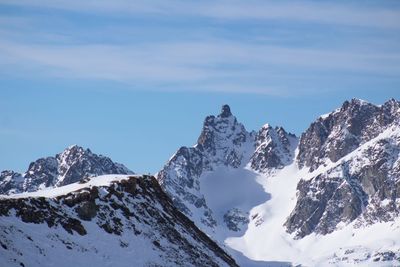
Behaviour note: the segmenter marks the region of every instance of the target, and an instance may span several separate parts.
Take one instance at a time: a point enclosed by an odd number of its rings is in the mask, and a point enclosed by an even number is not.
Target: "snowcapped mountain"
[[[157,174],[157,178],[163,188],[171,197],[177,207],[198,225],[201,229],[214,238],[222,245],[227,237],[238,236],[244,233],[249,222],[249,215],[250,209],[268,200],[269,196],[257,179],[266,173],[273,173],[291,163],[294,158],[294,153],[298,140],[293,134],[288,133],[281,127],[273,128],[267,124],[258,132],[248,132],[242,124],[232,114],[229,106],[224,105],[219,116],[209,116],[205,119],[202,131],[197,143],[192,147],[182,147],[174,154],[161,171]],[[236,259],[239,264],[251,264],[237,254]],[[231,249],[229,253],[235,253]]]
[[[381,106],[377,106],[362,100],[355,99],[343,103],[342,107],[317,119],[302,135],[299,147],[299,153],[297,157],[298,163],[300,167],[306,166],[312,171],[325,163],[331,162],[335,162],[357,148],[362,144],[375,137],[390,125],[399,120],[399,102],[393,99],[389,100]]]
[[[310,173],[308,178],[300,181],[297,187],[300,193],[295,209],[286,224],[290,232],[296,232],[297,236],[302,237],[313,232],[324,234],[333,232],[341,222],[349,223],[357,219],[359,224],[392,221],[399,216],[400,188],[400,103],[392,99],[381,106],[377,106],[354,99],[350,102],[345,102],[341,108],[324,118],[318,118],[302,136],[300,141],[298,161],[299,165],[314,171]],[[315,144],[316,130],[324,128],[324,133]],[[314,153],[318,153],[318,159],[313,161],[312,158]],[[309,144],[313,144],[314,151],[307,149]]]
[[[182,147],[171,158],[163,169],[158,173],[157,178],[160,183],[169,195],[173,197],[173,201],[177,207],[186,214],[190,216],[196,222],[211,230],[217,225],[214,217],[205,200],[200,187],[200,176],[206,172],[210,172],[221,166],[236,168],[245,164],[249,160],[251,153],[254,149],[254,134],[247,132],[243,125],[232,115],[229,106],[225,105],[222,108],[221,114],[217,116],[209,116],[205,119],[202,131],[195,146],[190,148]]]
[[[267,202],[252,209],[250,215],[255,217],[254,223],[251,221],[244,236],[228,238],[226,242],[229,246],[242,252],[251,259],[262,260],[289,261],[293,263],[315,266],[328,265],[347,266],[351,265],[376,266],[396,266],[400,264],[400,167],[400,103],[392,99],[380,106],[375,105],[356,99],[344,103],[342,107],[317,119],[301,137],[298,148],[295,162],[274,174],[263,178],[262,184],[271,197]]]
[[[23,174],[18,173],[11,171],[4,171],[0,173],[0,194],[8,194],[34,191],[49,187],[58,187],[79,181],[86,178],[107,174],[132,174],[134,173],[123,165],[118,163],[114,163],[110,158],[92,153],[89,149],[85,149],[76,145],[74,145],[67,148],[62,152],[53,157],[41,158],[30,164],[28,170]]]
[[[243,125],[233,116],[228,105],[224,105],[219,116],[209,116],[205,119],[202,131],[198,139],[197,144],[190,148],[182,147],[177,151],[157,175],[157,179],[165,190],[173,199],[176,206],[210,233],[214,231],[217,223],[212,211],[207,204],[201,184],[203,177],[222,169],[244,170],[249,164],[256,170],[263,172],[274,169],[281,168],[292,161],[294,149],[298,139],[293,135],[286,133],[283,128],[276,128],[266,125],[257,133],[247,131]],[[238,224],[232,222],[236,220],[240,221],[239,217],[244,216],[236,207],[232,207],[224,215],[232,229],[238,228]]]
[[[295,148],[298,142],[296,136],[290,133],[288,133],[281,127],[272,128],[269,124],[265,124],[260,130],[257,134],[255,140],[255,145],[256,149],[251,157],[250,163],[252,169],[260,172],[265,172],[271,170],[282,168],[288,165],[293,162]]]
[[[257,132],[248,132],[232,113],[229,106],[224,105],[219,115],[206,117],[200,136],[194,147],[181,147],[168,161],[155,178],[134,176],[106,176],[89,179],[85,177],[116,173],[130,173],[125,167],[78,147],[71,147],[55,157],[41,159],[31,164],[28,171],[23,174],[7,171],[2,172],[0,179],[1,191],[26,193],[0,197],[0,254],[0,265],[25,263],[32,253],[38,254],[37,265],[46,264],[44,258],[71,252],[72,260],[66,262],[65,266],[83,261],[83,252],[93,255],[104,266],[103,260],[112,265],[131,259],[139,266],[230,266],[289,266],[297,264],[307,266],[399,266],[400,260],[400,102],[392,99],[379,106],[357,99],[342,103],[341,107],[316,119],[299,139],[282,128],[265,125]],[[178,210],[188,216],[203,233]],[[226,249],[235,261],[221,249]],[[106,248],[112,243],[113,252]],[[36,192],[25,192],[48,188]]]
[[[17,194],[0,198],[0,266],[154,266],[237,266],[234,260],[187,218],[174,207],[171,200],[163,191],[154,177],[146,176],[109,175],[92,178],[85,182],[80,182],[56,188],[45,189],[37,192]]]
[[[299,141],[283,129],[265,125],[258,133],[247,132],[231,113],[228,107],[224,106],[220,115],[207,117],[198,142],[193,148],[182,147],[156,176],[163,187],[183,211],[203,230],[222,244],[232,253],[239,264],[243,264],[243,258],[233,250],[241,252],[250,259],[284,264],[288,262],[313,266],[329,264],[342,265],[354,264],[373,265],[387,265],[400,264],[400,162],[400,104],[394,98],[379,106],[357,99],[344,102],[341,108],[320,117],[303,133]]]

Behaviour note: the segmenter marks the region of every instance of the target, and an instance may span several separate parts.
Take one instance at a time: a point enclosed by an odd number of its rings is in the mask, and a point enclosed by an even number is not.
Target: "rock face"
[[[302,134],[299,145],[299,152],[297,158],[298,163],[300,167],[307,167],[312,171],[316,169],[320,166],[332,162],[336,162],[343,157],[357,148],[362,144],[375,137],[396,120],[398,120],[400,112],[399,109],[400,105],[398,101],[392,99],[381,106],[377,106],[367,102],[357,99],[353,99],[343,103],[342,107],[331,113],[321,117],[310,125],[306,132]]]
[[[179,209],[190,217],[210,228],[214,227],[216,223],[200,189],[200,177],[204,172],[212,170],[221,165],[236,168],[246,163],[253,148],[254,140],[254,135],[246,131],[244,127],[231,113],[229,106],[224,105],[220,115],[216,116],[209,116],[205,119],[202,131],[195,146],[190,148],[186,147],[181,147],[172,157],[161,171],[157,174],[157,178],[161,185],[172,198],[175,204]],[[193,213],[199,211],[199,215]]]
[[[297,145],[297,139],[295,135],[288,133],[281,127],[272,128],[269,124],[263,126],[257,134],[255,139],[255,143],[256,149],[252,156],[250,161],[252,169],[262,172],[272,169],[277,168],[282,168],[287,165],[288,165],[293,161],[295,148]]]
[[[1,194],[8,193],[16,193],[21,192],[23,187],[24,177],[19,173],[12,171],[5,170],[7,171],[2,171],[0,174],[0,192]]]
[[[175,208],[171,200],[163,191],[153,176],[120,176],[106,185],[96,186],[95,182],[103,177],[97,177],[84,184],[78,184],[73,187],[65,187],[64,191],[45,190],[52,197],[40,196],[40,192],[0,198],[0,266],[81,266],[85,265],[102,266],[108,265],[117,266],[237,266],[234,260],[206,235],[202,232],[186,217]],[[77,190],[69,191],[68,189],[77,187]]]
[[[23,174],[16,173],[12,171],[3,171],[0,175],[0,194],[8,194],[34,191],[49,187],[57,187],[77,182],[86,178],[107,174],[132,174],[134,173],[121,164],[113,162],[110,158],[94,154],[89,150],[75,145],[69,147],[62,152],[54,157],[41,158],[30,164],[28,170]]]
[[[298,197],[296,206],[287,220],[286,225],[289,232],[294,233],[300,238],[312,233],[326,234],[334,231],[341,225],[355,221],[357,226],[393,220],[399,216],[400,208],[400,103],[394,100],[390,100],[380,107],[358,100],[354,100],[350,102],[345,102],[341,108],[311,124],[310,128],[302,135],[299,146],[298,165],[313,171],[298,183]]]
[[[157,174],[157,178],[164,189],[172,198],[176,206],[204,230],[211,234],[217,223],[212,211],[209,207],[202,191],[201,184],[201,177],[222,167],[235,169],[244,168],[248,166],[258,172],[267,172],[273,169],[281,168],[293,160],[293,155],[297,140],[295,136],[286,132],[283,128],[273,128],[267,125],[262,128],[258,133],[248,132],[242,124],[232,114],[229,106],[223,105],[220,115],[206,117],[202,130],[195,147],[182,147],[174,154],[161,171]],[[228,211],[225,216],[229,222],[241,223],[248,218],[237,218]],[[237,230],[238,226],[228,222],[227,228]],[[228,220],[234,217],[236,220]]]

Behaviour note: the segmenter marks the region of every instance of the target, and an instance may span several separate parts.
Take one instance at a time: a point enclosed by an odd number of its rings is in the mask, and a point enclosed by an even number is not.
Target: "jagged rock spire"
[[[232,115],[229,105],[226,104],[222,106],[221,112],[219,116],[223,118],[226,118],[232,116]]]

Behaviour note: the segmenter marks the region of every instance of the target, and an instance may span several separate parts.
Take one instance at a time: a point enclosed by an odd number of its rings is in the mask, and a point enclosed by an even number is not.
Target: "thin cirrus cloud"
[[[400,28],[400,10],[378,5],[370,6],[365,2],[361,4],[356,2],[316,1],[230,1],[223,0],[215,1],[181,1],[177,0],[167,1],[133,1],[121,0],[109,1],[105,0],[91,1],[43,0],[23,0],[17,1],[3,0],[2,3],[11,5],[28,6],[57,9],[62,9],[77,12],[82,12],[125,15],[126,14],[154,14],[188,16],[196,16],[209,17],[221,19],[278,19],[306,21],[361,26]]]
[[[396,79],[400,72],[400,52],[396,47],[397,37],[378,38],[381,31],[397,34],[400,27],[400,13],[398,9],[381,6],[376,7],[368,6],[358,7],[354,4],[320,2],[224,1],[101,1],[36,1],[28,0],[14,1],[4,0],[1,4],[13,7],[26,8],[24,12],[0,16],[0,60],[0,72],[11,72],[18,76],[18,69],[28,69],[32,75],[40,75],[44,77],[61,77],[69,79],[88,79],[116,81],[158,90],[187,90],[260,93],[281,95],[290,94],[293,80],[307,81],[303,89],[296,87],[296,92],[310,90],[309,85],[315,81],[323,84],[322,75],[334,80],[338,73],[349,75],[382,77],[382,79]],[[192,26],[182,30],[183,34],[154,41],[144,34],[141,38],[117,43],[108,42],[106,38],[81,39],[85,35],[114,36],[113,32],[101,27],[86,28],[85,21],[79,26],[63,22],[60,29],[54,29],[50,26],[36,28],[32,25],[43,25],[54,10],[61,10],[63,19],[69,22],[71,13],[95,14],[101,22],[104,17],[120,16],[148,18],[149,22],[159,14],[166,21],[185,23],[188,19],[198,19],[208,26]],[[287,43],[280,31],[265,34],[238,32],[232,22],[238,20],[254,23],[266,21],[284,25],[288,24],[287,36],[295,40]],[[355,37],[350,34],[339,40],[340,48],[329,42],[338,42],[338,38],[324,34],[327,23],[342,29],[348,27]],[[141,27],[155,36],[164,36],[163,30],[172,30],[171,26],[149,24],[145,19]],[[108,29],[127,29],[126,36],[130,35],[129,28],[137,25],[113,22]],[[317,35],[322,43],[304,44],[303,37]],[[301,28],[302,32],[296,32],[296,22],[306,23]],[[249,40],[240,39],[240,33],[248,36]],[[200,38],[191,38],[197,34]],[[239,37],[229,38],[235,34]]]
[[[140,45],[71,45],[67,46],[27,45],[3,42],[0,41],[0,49],[8,56],[8,60],[15,64],[27,62],[54,68],[71,75],[127,81],[141,79],[145,81],[170,81],[200,81],[212,77],[217,78],[231,75],[238,75],[238,72],[249,70],[253,71],[259,68],[268,68],[274,66],[288,66],[298,68],[304,68],[332,70],[354,71],[379,74],[396,75],[400,69],[400,55],[387,54],[383,53],[372,55],[331,51],[291,48],[284,48],[275,46],[229,43],[225,42],[199,43],[172,43]],[[225,66],[240,66],[234,70]]]

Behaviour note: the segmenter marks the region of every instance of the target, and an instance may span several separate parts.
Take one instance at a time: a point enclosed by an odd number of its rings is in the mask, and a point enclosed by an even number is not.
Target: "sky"
[[[400,1],[252,1],[211,1],[107,0],[87,1],[55,0],[0,0],[0,170],[10,169],[22,172],[26,170],[30,162],[42,157],[55,155],[70,145],[78,144],[96,153],[105,155],[139,173],[156,173],[180,146],[192,146],[200,133],[205,116],[219,113],[222,104],[230,104],[233,113],[248,130],[257,130],[266,123],[284,128],[299,135],[320,115],[336,109],[347,99],[360,98],[380,105],[390,98],[400,99]]]

